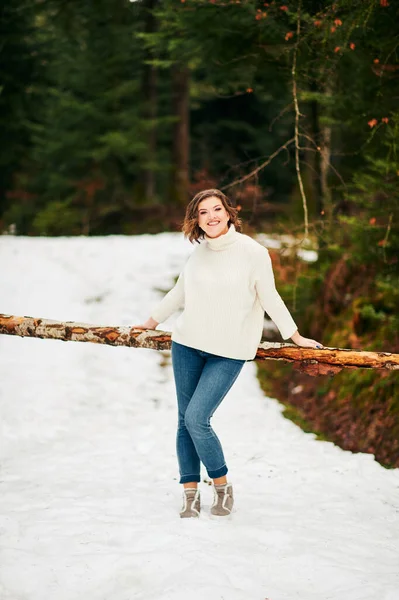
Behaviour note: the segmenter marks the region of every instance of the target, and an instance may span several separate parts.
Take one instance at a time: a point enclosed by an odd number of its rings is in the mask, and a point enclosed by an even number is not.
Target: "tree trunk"
[[[146,122],[147,149],[143,171],[143,179],[144,203],[146,204],[154,200],[156,189],[155,173],[151,165],[154,161],[156,153],[157,143],[157,135],[155,121],[157,114],[157,70],[155,66],[144,62],[144,70],[142,86],[143,96],[145,100],[143,113],[143,117]],[[144,22],[144,32],[147,34],[154,34],[157,29],[156,19],[154,13],[158,0],[145,0],[143,7],[145,11]],[[153,48],[146,48],[144,61],[150,61],[154,59],[154,52]]]
[[[320,153],[315,149],[320,146],[321,140],[321,136],[319,120],[319,104],[317,100],[312,100],[310,104],[311,133],[316,146],[316,148],[311,143],[309,146],[311,155],[310,159],[312,167],[312,191],[316,200],[316,210],[317,218],[320,218],[325,208],[323,200],[323,192],[320,175],[321,170],[320,165]],[[316,91],[316,89],[312,87],[312,91]]]
[[[330,124],[325,124],[321,128],[321,139],[320,162],[320,183],[324,214],[326,219],[327,219],[329,232],[332,228],[333,207],[332,206],[332,196],[328,181],[328,177],[330,168],[331,152],[331,145],[332,129]],[[332,83],[327,83],[325,90],[325,95],[328,101],[332,94]],[[329,104],[328,102],[327,115],[330,113]]]
[[[101,327],[82,323],[70,322],[62,322],[29,317],[22,317],[0,314],[0,333],[25,337],[31,337],[69,341],[89,342],[117,346],[122,346],[146,348],[157,350],[169,350],[171,345],[170,333],[156,330],[146,330],[132,329],[128,327]],[[334,374],[345,368],[357,368],[399,370],[399,355],[387,352],[370,352],[357,350],[333,348],[312,349],[300,347],[292,344],[264,342],[259,345],[255,360],[260,361],[271,359],[293,363],[294,367],[313,376],[330,374]]]
[[[172,69],[172,87],[173,115],[176,119],[173,130],[172,166],[172,170],[170,192],[170,199],[171,203],[179,206],[186,206],[188,198],[189,186],[189,68],[185,65],[181,63],[176,63]]]

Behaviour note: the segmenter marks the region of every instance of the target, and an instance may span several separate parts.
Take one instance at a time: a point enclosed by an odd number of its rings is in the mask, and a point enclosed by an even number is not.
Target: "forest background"
[[[94,235],[150,233],[179,230],[188,198],[198,190],[210,187],[222,188],[239,208],[247,233],[289,233],[289,247],[316,247],[319,257],[313,264],[302,261],[295,250],[272,253],[280,291],[304,334],[320,340],[324,345],[399,352],[399,169],[398,154],[399,114],[399,8],[393,0],[363,0],[264,2],[253,0],[143,0],[137,3],[126,0],[9,0],[1,6],[0,97],[0,232],[21,235]],[[396,372],[346,370],[332,377],[311,378],[277,362],[259,366],[259,377],[266,391],[286,403],[286,414],[302,426],[351,450],[372,452],[383,465],[399,467],[399,384]]]

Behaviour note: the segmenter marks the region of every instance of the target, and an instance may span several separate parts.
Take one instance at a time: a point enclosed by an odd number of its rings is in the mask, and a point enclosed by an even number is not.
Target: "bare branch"
[[[304,137],[306,139],[316,147],[312,148],[306,148],[307,151],[311,151],[320,153],[321,155],[321,149],[316,143],[311,136],[302,133],[299,134],[300,137]],[[328,165],[334,172],[340,180],[344,187],[347,188],[347,185],[341,175],[337,170],[332,164],[331,161],[327,160]]]
[[[295,42],[291,74],[292,72],[292,85],[295,113],[295,164],[298,182],[302,199],[304,214],[304,238],[308,240],[309,233],[308,210],[307,205],[307,201],[305,193],[300,169],[299,158],[299,119],[300,115],[298,102],[296,74],[297,56],[300,32],[301,20],[301,0],[298,1],[297,19],[296,42]]]
[[[292,103],[290,103],[281,110],[279,114],[275,117],[274,117],[269,126],[269,131],[271,132],[273,128],[275,122],[283,116],[287,111],[291,109],[292,105]]]
[[[244,182],[245,181],[256,175],[264,168],[270,164],[271,162],[282,150],[287,149],[288,146],[293,143],[295,138],[292,138],[289,140],[274,152],[265,162],[260,165],[255,169],[248,174],[237,180],[236,180],[229,184],[220,188],[222,190],[224,190]]]

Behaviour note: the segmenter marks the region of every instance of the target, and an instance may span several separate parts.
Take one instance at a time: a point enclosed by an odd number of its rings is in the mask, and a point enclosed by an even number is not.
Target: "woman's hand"
[[[323,348],[323,345],[319,342],[318,341],[301,336],[297,330],[292,337],[291,335],[291,338],[294,342],[296,344],[299,346],[303,347],[316,348]]]
[[[133,325],[131,328],[131,330],[136,329],[155,329],[159,323],[156,321],[151,317],[144,323],[139,325]]]

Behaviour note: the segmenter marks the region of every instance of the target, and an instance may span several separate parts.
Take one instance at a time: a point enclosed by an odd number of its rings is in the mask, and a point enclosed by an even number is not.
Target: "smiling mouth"
[[[213,226],[218,224],[221,222],[217,221],[219,222],[214,222],[208,223],[209,226]]]

